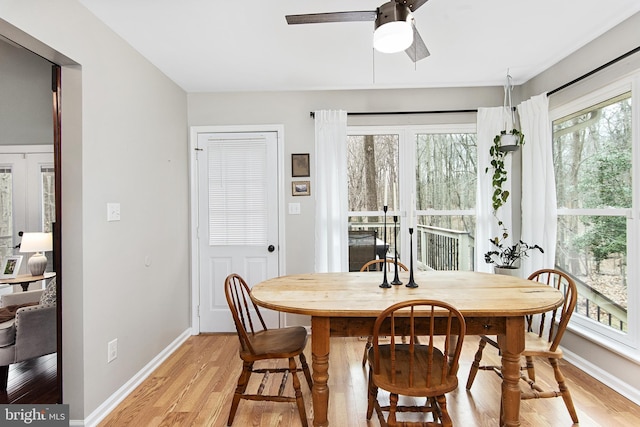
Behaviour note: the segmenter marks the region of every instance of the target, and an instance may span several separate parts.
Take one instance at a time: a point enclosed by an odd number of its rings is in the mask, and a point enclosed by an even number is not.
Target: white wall
[[[54,57],[59,53],[76,62],[63,68],[62,217],[62,271],[64,399],[70,406],[72,420],[84,419],[190,326],[189,292],[188,197],[186,94],[74,0],[26,0],[20,1],[0,0],[0,34],[15,36],[15,27],[33,38],[27,40],[39,54]],[[107,202],[121,202],[122,221],[106,222]],[[110,364],[106,363],[107,341],[118,338],[118,358]]]
[[[534,78],[520,88],[525,98],[552,90],[583,75],[600,66],[640,46],[640,13],[632,17],[593,42]],[[640,404],[640,351],[634,350],[634,357],[627,357],[606,349],[599,344],[599,338],[594,335],[590,339],[569,330],[563,339],[563,347],[568,350],[566,358],[634,400]],[[640,69],[640,53],[637,53],[574,85],[550,96],[550,108],[556,107],[610,83],[631,72]],[[640,236],[629,236],[638,240]],[[640,284],[634,283],[637,288]],[[640,325],[634,325],[635,329]]]

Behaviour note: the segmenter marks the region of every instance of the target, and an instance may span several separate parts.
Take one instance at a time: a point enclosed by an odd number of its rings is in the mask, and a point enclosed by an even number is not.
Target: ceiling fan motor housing
[[[379,7],[375,22],[374,45],[380,52],[391,53],[398,52],[406,49],[413,43],[413,28],[412,23],[413,17],[409,8],[405,5],[392,0]]]

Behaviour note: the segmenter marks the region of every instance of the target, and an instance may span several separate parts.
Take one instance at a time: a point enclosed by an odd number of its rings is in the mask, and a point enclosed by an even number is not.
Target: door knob
[[[269,245],[268,248],[268,252],[274,252],[275,250],[275,249],[274,245]]]

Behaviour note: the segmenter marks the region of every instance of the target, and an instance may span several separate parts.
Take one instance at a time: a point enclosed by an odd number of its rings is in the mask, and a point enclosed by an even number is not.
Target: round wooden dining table
[[[312,392],[314,420],[313,426],[328,426],[329,388],[328,390],[330,336],[366,336],[371,335],[375,318],[385,309],[394,303],[415,299],[432,299],[446,302],[454,306],[465,316],[467,335],[497,335],[501,350],[503,380],[502,385],[502,409],[500,425],[510,427],[519,426],[520,390],[519,385],[521,353],[524,349],[525,315],[545,312],[562,305],[563,294],[551,286],[515,277],[468,271],[428,271],[414,273],[414,278],[419,287],[414,288],[398,285],[387,288],[380,288],[383,278],[381,272],[313,273],[281,276],[258,283],[252,288],[251,298],[260,306],[277,311],[311,316],[311,336],[313,377],[314,383]],[[409,273],[401,272],[399,278],[405,285],[409,280]]]

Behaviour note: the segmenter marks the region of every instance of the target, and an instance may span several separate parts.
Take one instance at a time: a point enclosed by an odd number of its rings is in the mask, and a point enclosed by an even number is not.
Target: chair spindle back
[[[564,296],[564,302],[561,306],[549,312],[549,319],[546,312],[536,316],[532,315],[526,317],[527,329],[528,332],[533,332],[536,327],[538,336],[543,338],[546,329],[546,338],[551,345],[550,350],[555,351],[560,343],[571,316],[575,310],[577,302],[577,288],[573,279],[567,274],[561,271],[553,269],[541,269],[531,274],[528,279],[549,285],[562,292]]]
[[[232,314],[238,335],[242,349],[249,352],[254,353],[251,343],[250,336],[261,330],[268,330],[257,305],[250,299],[250,289],[244,279],[239,275],[234,273],[228,276],[225,280],[225,295]],[[253,315],[254,313],[262,329],[256,330],[254,326],[254,320]]]
[[[414,387],[416,379],[422,383],[418,376],[423,375],[426,387],[444,383],[447,377],[456,375],[466,327],[464,318],[460,312],[452,306],[443,302],[431,300],[414,300],[397,303],[391,306],[381,313],[374,324],[373,335],[373,350],[374,354],[373,365],[374,373],[380,373],[379,339],[381,335],[390,337],[390,345],[392,382],[396,382],[395,372],[400,372],[409,387]],[[402,367],[396,357],[396,350],[398,346],[408,347],[409,359],[407,364],[403,358]],[[427,360],[417,360],[416,355],[423,352],[416,352],[416,346],[427,347]],[[404,336],[409,337],[409,344],[396,344],[396,336]],[[429,341],[424,344],[416,343],[416,336],[427,337]],[[437,363],[434,358],[438,353],[444,355],[444,363]],[[452,335],[458,336],[452,353],[450,348]]]

